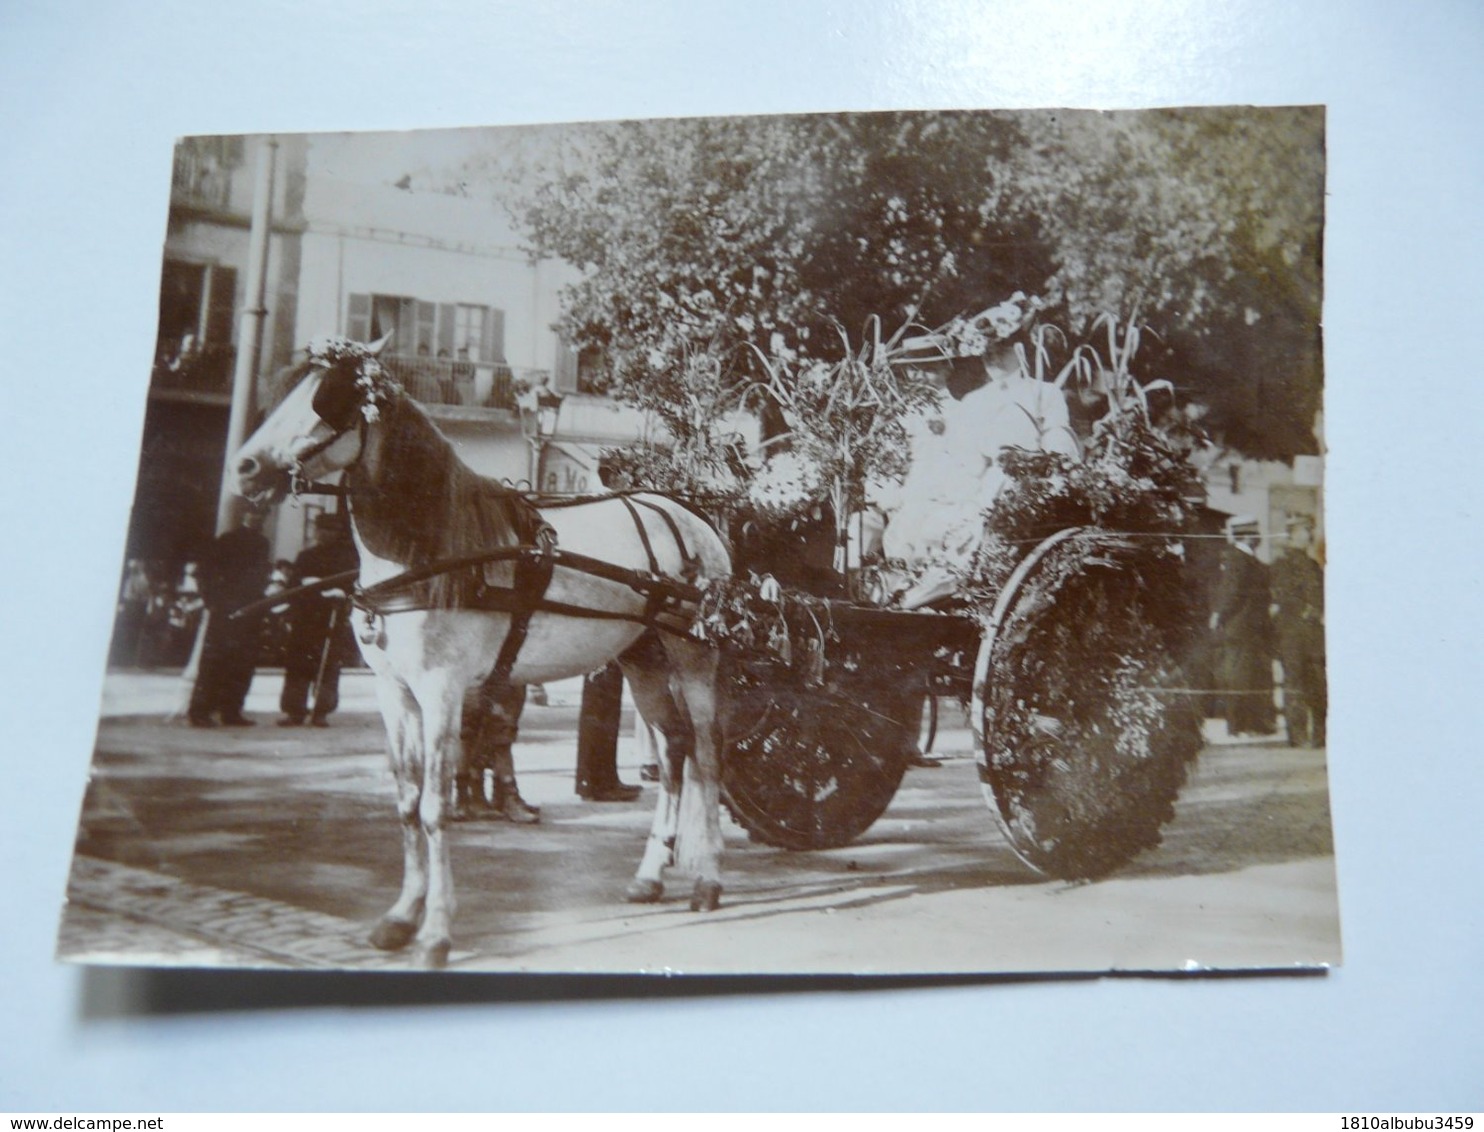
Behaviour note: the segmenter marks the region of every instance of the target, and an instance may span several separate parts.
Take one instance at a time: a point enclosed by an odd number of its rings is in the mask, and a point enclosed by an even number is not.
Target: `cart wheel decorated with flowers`
[[[918,740],[935,672],[958,660],[965,672],[977,639],[977,626],[967,619],[922,613],[884,610],[772,591],[759,604],[734,591],[718,605],[730,620],[748,613],[758,636],[771,623],[770,638],[788,645],[775,649],[769,660],[735,664],[729,683],[728,746],[723,772],[723,801],[736,821],[758,842],[794,850],[817,850],[845,846],[867,830],[891,804]]]
[[[1198,717],[1182,689],[1179,626],[1187,622],[1174,608],[1184,599],[1178,561],[1165,570],[1150,569],[1148,551],[1111,532],[1069,527],[1046,539],[1018,564],[994,603],[975,665],[971,703],[980,782],[996,821],[1018,857],[1038,872],[1064,879],[1094,879],[1107,874],[1157,843],[1201,741]]]
[[[907,767],[916,730],[906,722],[914,705],[920,712],[921,699],[887,694],[852,699],[814,688],[758,688],[758,700],[743,705],[737,716],[753,720],[729,745],[723,781],[723,800],[730,813],[755,841],[789,850],[821,850],[850,844],[882,815],[895,795]]]

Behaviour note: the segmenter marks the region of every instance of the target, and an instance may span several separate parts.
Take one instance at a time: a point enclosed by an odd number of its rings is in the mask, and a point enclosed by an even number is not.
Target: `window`
[[[159,311],[159,343],[162,348],[168,345],[178,346],[188,335],[199,339],[206,294],[206,265],[167,260],[163,267]]]
[[[195,385],[208,389],[229,379],[232,356],[232,343],[236,305],[236,271],[232,267],[167,259],[162,270],[155,375],[177,385]]]
[[[161,342],[179,343],[189,334],[198,342],[226,344],[232,339],[236,274],[235,268],[166,259],[163,269],[159,313],[159,335]]]
[[[607,382],[607,360],[604,350],[597,346],[588,346],[578,349],[564,338],[560,343],[557,355],[553,386],[558,391],[594,394],[604,392]]]
[[[577,353],[576,384],[578,392],[587,393],[601,393],[606,385],[606,357],[602,347],[588,346]]]
[[[486,308],[464,304],[460,304],[455,309],[454,351],[456,357],[474,359],[483,357],[482,348],[482,338]]]
[[[375,341],[390,331],[395,333],[390,349],[394,355],[418,356],[500,363],[504,361],[504,311],[476,304],[437,304],[408,297],[371,294],[351,294],[348,303],[346,333],[350,338],[360,341]]]
[[[231,202],[232,172],[244,163],[244,139],[240,136],[186,137],[180,141],[175,150],[172,190],[174,195],[190,203],[211,208],[226,208]]]

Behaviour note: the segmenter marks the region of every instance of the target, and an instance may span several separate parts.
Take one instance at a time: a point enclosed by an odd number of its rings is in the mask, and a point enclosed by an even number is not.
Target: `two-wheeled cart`
[[[802,663],[780,664],[760,650],[727,649],[727,751],[723,771],[723,801],[736,820],[759,842],[796,851],[845,846],[869,828],[890,806],[916,748],[925,713],[938,696],[957,697],[970,711],[979,781],[996,822],[1019,858],[1038,872],[1069,880],[1102,877],[1158,842],[1201,741],[1199,720],[1182,685],[1181,642],[1166,611],[1183,600],[1179,572],[1142,570],[1137,536],[1091,527],[1066,527],[1041,540],[1019,559],[985,613],[896,610],[840,600],[813,600],[799,647],[814,650]],[[657,628],[682,632],[674,616],[703,597],[695,586],[544,547],[516,546],[418,567],[357,595],[361,602],[384,602],[431,576],[499,561],[547,557],[652,596]],[[512,590],[491,590],[486,607],[580,617],[601,615]],[[265,600],[279,603],[320,586],[349,583],[350,575],[337,576]]]
[[[1180,641],[1166,629],[1165,603],[1181,601],[1166,575],[1141,573],[1135,547],[1125,535],[1079,526],[1055,532],[1028,551],[1011,572],[986,615],[881,609],[833,600],[809,616],[818,624],[822,663],[752,669],[744,658],[736,665],[730,746],[724,773],[724,799],[732,815],[758,841],[797,851],[845,846],[872,825],[891,803],[916,748],[926,709],[939,695],[959,698],[970,710],[979,780],[995,820],[1017,855],[1038,872],[1070,880],[1101,877],[1158,842],[1201,739],[1198,720],[1181,688]]]

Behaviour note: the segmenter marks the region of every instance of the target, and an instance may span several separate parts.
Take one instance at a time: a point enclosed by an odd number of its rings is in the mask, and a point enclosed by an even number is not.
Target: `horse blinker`
[[[354,416],[360,405],[360,391],[357,386],[357,371],[352,367],[341,363],[324,371],[312,399],[311,406],[316,415],[337,433],[346,431],[354,424]]]

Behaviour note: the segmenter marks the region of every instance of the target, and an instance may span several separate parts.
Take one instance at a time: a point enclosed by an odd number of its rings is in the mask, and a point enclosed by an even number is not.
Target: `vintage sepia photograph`
[[[72,963],[177,967],[688,974],[882,975],[1326,969],[1341,962],[1340,922],[1327,776],[1322,281],[1326,161],[1324,108],[1243,106],[1125,110],[918,111],[672,119],[397,132],[184,137],[159,182],[165,225],[156,343],[106,677],[56,952]]]

